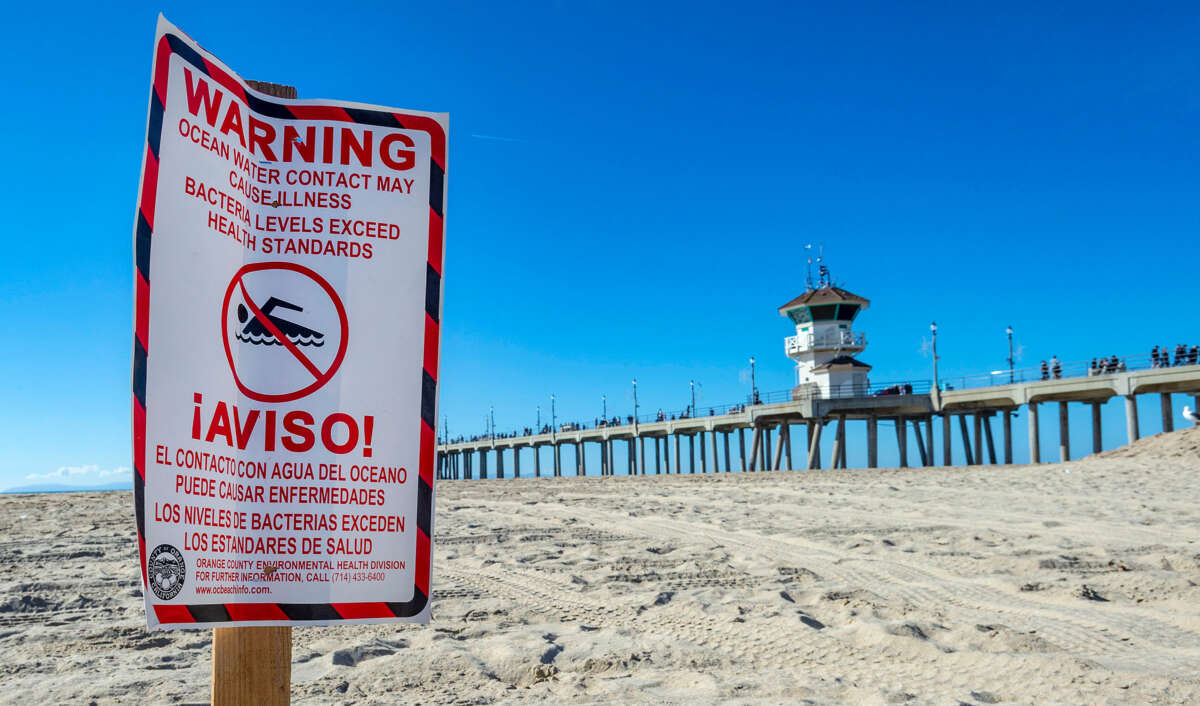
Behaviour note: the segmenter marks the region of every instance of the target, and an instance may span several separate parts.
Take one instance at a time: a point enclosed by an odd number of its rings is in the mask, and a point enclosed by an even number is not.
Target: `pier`
[[[969,465],[1014,464],[1012,413],[1025,406],[1028,415],[1029,463],[1039,463],[1041,444],[1039,420],[1044,409],[1057,416],[1059,461],[1072,459],[1068,420],[1072,409],[1091,416],[1092,436],[1087,454],[1101,451],[1101,405],[1117,395],[1125,399],[1127,442],[1140,438],[1136,396],[1159,394],[1163,430],[1173,430],[1175,412],[1170,395],[1180,393],[1196,396],[1195,408],[1200,408],[1200,364],[1170,368],[1136,370],[1101,376],[1069,378],[912,394],[802,399],[742,406],[719,414],[666,421],[653,421],[439,445],[438,478],[536,477],[586,474],[586,444],[600,447],[601,475],[637,475],[670,473],[787,470],[845,468],[847,425],[860,422],[866,426],[867,468],[878,467],[879,422],[886,419],[895,425],[899,466],[951,465],[951,451],[957,437]],[[941,424],[941,454],[935,459],[933,424]],[[532,463],[522,471],[522,452],[526,449]],[[540,448],[553,448],[545,468]],[[822,443],[832,449],[825,464]],[[995,418],[1000,417],[1000,433],[993,429]],[[910,429],[917,448],[908,447]]]
[[[821,282],[778,309],[796,326],[796,334],[785,338],[784,351],[796,363],[796,387],[762,396],[755,389],[746,403],[711,408],[708,416],[699,415],[693,405],[678,415],[599,420],[590,428],[576,423],[549,426],[518,436],[488,436],[438,444],[438,478],[455,479],[587,475],[588,444],[599,447],[600,475],[637,475],[720,472],[847,468],[848,427],[861,422],[865,427],[866,468],[879,467],[880,425],[893,427],[899,467],[951,465],[956,436],[967,465],[1013,464],[1013,417],[1023,407],[1027,413],[1028,463],[1041,462],[1041,414],[1057,414],[1059,461],[1073,458],[1069,423],[1072,410],[1086,409],[1091,419],[1090,453],[1102,451],[1102,405],[1118,395],[1125,399],[1126,437],[1130,444],[1140,437],[1137,397],[1158,394],[1163,431],[1174,429],[1173,394],[1193,395],[1200,410],[1200,368],[1195,354],[1173,364],[1165,356],[1127,356],[1103,362],[1055,364],[1053,369],[1010,369],[978,376],[937,379],[935,324],[934,380],[873,384],[867,378],[872,367],[855,357],[867,347],[866,335],[850,329],[855,319],[871,302],[827,282],[823,266]],[[935,448],[934,426],[941,424],[941,449]],[[522,451],[533,462],[522,471]]]

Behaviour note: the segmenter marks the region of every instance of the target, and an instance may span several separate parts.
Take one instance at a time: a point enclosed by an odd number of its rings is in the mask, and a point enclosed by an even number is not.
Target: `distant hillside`
[[[8,488],[0,492],[4,494],[39,493],[78,492],[124,490],[132,490],[131,481],[121,481],[107,484],[79,486],[75,485],[55,484],[37,484]]]

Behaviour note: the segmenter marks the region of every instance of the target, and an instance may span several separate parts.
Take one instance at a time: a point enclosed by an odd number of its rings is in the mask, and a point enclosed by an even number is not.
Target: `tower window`
[[[855,317],[861,305],[853,304],[840,304],[837,316],[837,320],[850,321]]]
[[[800,307],[788,311],[789,318],[796,324],[802,324],[810,322],[811,318],[807,307]]]
[[[814,321],[830,321],[836,319],[838,304],[830,304],[811,307],[812,316]]]

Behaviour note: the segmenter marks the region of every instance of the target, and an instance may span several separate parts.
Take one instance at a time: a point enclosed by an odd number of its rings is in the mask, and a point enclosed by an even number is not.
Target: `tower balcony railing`
[[[840,329],[817,335],[813,332],[804,333],[785,338],[785,350],[788,355],[814,350],[848,348],[856,348],[861,349],[867,345],[864,333]]]

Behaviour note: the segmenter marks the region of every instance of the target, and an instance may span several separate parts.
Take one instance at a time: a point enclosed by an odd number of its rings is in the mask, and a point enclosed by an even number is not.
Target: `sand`
[[[660,703],[1200,703],[1200,478],[1200,430],[1190,429],[1144,440],[1134,447],[1067,464],[1000,467],[755,473],[703,476],[441,482],[437,492],[434,620],[430,626],[300,628],[294,634],[293,698],[296,703],[499,702]],[[193,703],[207,700],[211,641],[208,631],[146,632],[139,595],[130,494],[124,492],[1,497],[0,520],[0,703]]]

